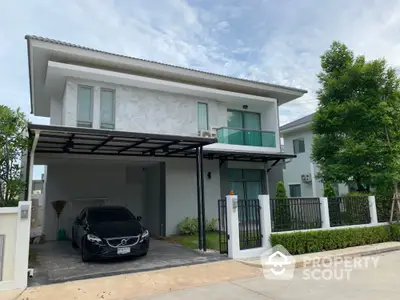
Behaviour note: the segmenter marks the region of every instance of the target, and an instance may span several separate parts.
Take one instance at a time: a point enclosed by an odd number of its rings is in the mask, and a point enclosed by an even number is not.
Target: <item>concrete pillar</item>
[[[228,241],[228,254],[229,258],[235,258],[239,257],[240,247],[239,227],[238,208],[238,195],[226,195],[227,213],[227,229],[229,238]]]
[[[376,205],[376,201],[375,196],[368,196],[369,208],[370,216],[371,220],[371,224],[378,224],[378,219]]]
[[[261,208],[260,213],[261,223],[262,245],[263,249],[270,249],[271,247],[270,241],[269,239],[272,232],[271,218],[270,205],[270,196],[268,195],[259,195],[258,197],[260,206]]]
[[[321,218],[322,224],[321,228],[329,229],[330,227],[330,220],[328,202],[328,198],[324,197],[320,197],[320,204]]]

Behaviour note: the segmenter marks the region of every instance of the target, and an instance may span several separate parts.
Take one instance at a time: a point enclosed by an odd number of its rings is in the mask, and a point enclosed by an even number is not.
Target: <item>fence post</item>
[[[270,196],[268,195],[258,195],[259,202],[260,206],[260,219],[261,225],[262,243],[262,247],[266,250],[271,248],[270,237],[272,230],[271,222],[270,201]]]
[[[375,196],[368,196],[369,208],[371,223],[372,224],[378,224],[378,219],[376,205],[376,201]]]
[[[228,254],[229,258],[235,258],[239,256],[240,248],[239,224],[238,211],[238,195],[227,195],[226,198],[227,212],[226,210],[227,215],[227,219],[228,243]]]
[[[322,224],[321,228],[326,228],[326,229],[330,228],[330,218],[329,213],[328,198],[326,197],[320,197],[320,202],[321,220]]]

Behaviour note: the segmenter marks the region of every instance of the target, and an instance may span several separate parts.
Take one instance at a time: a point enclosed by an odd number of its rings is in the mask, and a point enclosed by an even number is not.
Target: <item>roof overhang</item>
[[[307,122],[309,123],[304,123],[297,126],[290,127],[285,129],[281,129],[280,131],[281,137],[282,137],[287,134],[297,131],[301,130],[310,129],[311,131],[311,122]]]
[[[87,128],[82,128],[58,126],[33,124],[28,125],[30,136],[34,136],[39,132],[39,136],[36,147],[35,153],[95,155],[134,156],[139,156],[150,157],[154,156],[161,157],[185,157],[193,154],[193,149],[214,143],[216,139],[211,138],[193,137],[173,135],[157,134],[126,132],[110,130],[102,130]]]
[[[49,108],[38,105],[38,102],[45,101],[50,101],[49,91],[45,87],[46,74],[49,61],[71,64],[135,75],[182,83],[214,89],[277,99],[279,105],[295,99],[303,95],[308,91],[300,89],[293,88],[213,74],[180,67],[134,58],[105,52],[58,41],[32,36],[26,36],[28,51],[28,58],[32,113],[39,116],[48,116]]]
[[[204,150],[204,156],[209,159],[218,159],[222,161],[226,161],[263,162],[267,162],[272,161],[277,162],[281,160],[288,159],[297,157],[296,155],[279,152],[279,153],[252,152],[247,152],[231,151],[209,150]]]

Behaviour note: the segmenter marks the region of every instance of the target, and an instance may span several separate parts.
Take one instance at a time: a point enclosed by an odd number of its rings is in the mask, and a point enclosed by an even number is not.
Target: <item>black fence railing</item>
[[[220,253],[223,254],[227,254],[228,252],[228,240],[227,219],[227,208],[226,199],[221,199],[219,200],[218,201],[218,212],[219,232],[219,241]]]
[[[378,218],[378,222],[389,222],[390,220],[391,207],[392,205],[393,196],[384,196],[376,195],[375,198],[377,213]],[[393,220],[398,220],[397,216],[396,211],[395,211]]]
[[[270,207],[272,224],[272,232],[309,229],[320,228],[322,223],[321,218],[320,202],[319,198],[270,198]]]
[[[259,199],[248,199],[246,200],[238,200],[238,207],[239,229],[240,250],[247,249],[261,247],[262,245],[261,223],[260,208]]]
[[[371,221],[370,215],[369,208],[368,196],[347,196],[345,197],[332,197],[328,198],[328,202],[330,221],[330,225],[331,227],[348,225],[367,224]]]

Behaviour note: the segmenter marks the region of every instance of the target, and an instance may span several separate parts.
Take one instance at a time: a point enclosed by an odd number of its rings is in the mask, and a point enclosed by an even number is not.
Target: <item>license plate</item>
[[[120,247],[122,248],[117,248],[117,254],[126,254],[131,252],[131,249],[128,247]]]

